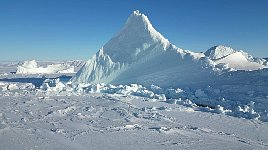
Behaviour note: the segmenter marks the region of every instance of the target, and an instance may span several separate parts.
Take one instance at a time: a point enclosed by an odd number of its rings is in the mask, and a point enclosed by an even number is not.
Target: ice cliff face
[[[138,11],[134,11],[129,17],[122,30],[98,51],[80,70],[71,80],[73,84],[80,83],[102,83],[125,84],[135,83],[147,85],[155,84],[161,86],[171,87],[195,85],[197,86],[204,85],[205,79],[211,78],[208,82],[216,80],[216,72],[220,70],[230,71],[230,67],[236,70],[254,70],[265,67],[262,64],[254,61],[253,57],[242,51],[237,51],[229,47],[221,46],[215,46],[211,48],[204,53],[196,53],[180,49],[173,45],[158,32],[153,27],[148,18],[143,14]]]

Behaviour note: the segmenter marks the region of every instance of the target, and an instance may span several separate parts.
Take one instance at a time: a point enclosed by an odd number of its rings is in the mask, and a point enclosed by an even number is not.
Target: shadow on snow
[[[34,77],[26,78],[6,78],[0,79],[0,81],[9,82],[27,83],[31,83],[37,87],[40,87],[45,80],[48,79],[55,79],[59,78],[61,82],[65,83],[69,81],[72,77],[73,76],[69,76],[64,75],[57,77],[53,78],[49,78],[45,77],[39,78]]]

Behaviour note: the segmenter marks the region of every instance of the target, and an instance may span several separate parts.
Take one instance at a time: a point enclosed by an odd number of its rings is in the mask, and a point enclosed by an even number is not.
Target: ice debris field
[[[147,17],[138,11],[134,11],[118,34],[109,41],[88,61],[48,62],[29,61],[21,62],[0,62],[0,149],[123,149],[238,149],[268,149],[268,66],[267,59],[255,58],[244,51],[221,45],[212,47],[203,53],[197,53],[179,48],[172,44],[155,30]]]

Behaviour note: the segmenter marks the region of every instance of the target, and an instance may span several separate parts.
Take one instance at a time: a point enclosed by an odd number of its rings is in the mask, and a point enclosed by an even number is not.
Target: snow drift
[[[65,64],[54,64],[48,65],[45,67],[38,67],[38,65],[36,61],[34,60],[30,61],[24,61],[22,65],[18,65],[17,69],[16,74],[47,74],[64,73],[75,73],[74,70],[74,66],[72,66]]]

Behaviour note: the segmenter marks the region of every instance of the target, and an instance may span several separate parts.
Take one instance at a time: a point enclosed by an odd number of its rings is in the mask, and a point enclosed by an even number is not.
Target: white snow
[[[74,66],[72,66],[61,64],[53,64],[49,65],[46,67],[38,67],[38,65],[36,61],[34,60],[30,60],[32,61],[24,61],[22,65],[18,65],[17,69],[16,74],[47,74],[64,73],[75,73],[74,70]]]
[[[207,112],[220,113],[237,117],[245,118],[250,119],[254,119],[268,122],[267,114],[267,97],[263,96],[264,92],[256,97],[259,98],[248,97],[246,93],[245,93],[244,97],[237,98],[234,93],[237,92],[236,87],[232,88],[233,93],[229,92],[230,95],[225,95],[225,91],[231,87],[223,87],[226,85],[220,86],[221,90],[208,88],[204,89],[198,89],[194,91],[188,90],[177,89],[167,88],[163,88],[153,85],[148,88],[141,85],[135,84],[128,85],[96,84],[83,84],[73,85],[69,83],[65,84],[61,83],[58,78],[52,80],[46,79],[40,88],[42,92],[50,94],[76,95],[90,93],[95,93],[112,94],[124,96],[136,96],[146,98],[150,101],[161,101],[172,104],[177,104],[186,106],[191,107],[197,110]],[[227,98],[223,98],[223,96]]]
[[[251,61],[249,61],[245,55],[244,56],[242,52],[236,52],[234,53],[229,55],[221,59],[215,60],[215,61],[217,64],[221,63],[228,64],[228,66],[234,69],[239,70],[255,70],[265,68],[265,66],[259,63]]]
[[[235,50],[230,47],[228,47],[221,45],[217,45],[219,46],[215,46],[211,48],[204,53],[205,55],[206,56],[213,60],[220,59],[227,56],[232,54],[236,52]]]
[[[250,55],[242,51],[237,51],[229,47],[225,47],[225,46],[220,45],[211,48],[204,53],[204,54],[217,64],[225,64],[229,67],[236,70],[256,70],[264,68],[267,68],[263,59],[259,59],[255,58],[255,59]]]
[[[154,99],[158,92],[162,92],[169,96],[183,97],[184,91],[180,89],[163,89],[153,85],[150,90],[135,84],[127,86],[119,85],[120,86],[99,84],[91,85],[79,85],[79,87],[71,87],[67,84],[64,88],[58,89],[53,91],[48,89],[36,89],[25,85],[23,86],[28,88],[14,90],[0,91],[0,144],[2,150],[15,149],[122,149],[217,149],[220,147],[222,149],[268,149],[268,124],[257,120],[259,116],[254,109],[255,105],[252,101],[248,105],[238,107],[236,113],[240,112],[241,117],[252,116],[252,120],[231,117],[227,115],[233,112],[222,106],[218,106],[213,109],[198,106],[189,100],[179,99]],[[57,80],[47,80],[43,83],[48,83],[50,89],[57,86],[61,83]],[[205,91],[197,90],[197,93],[205,93]]]

